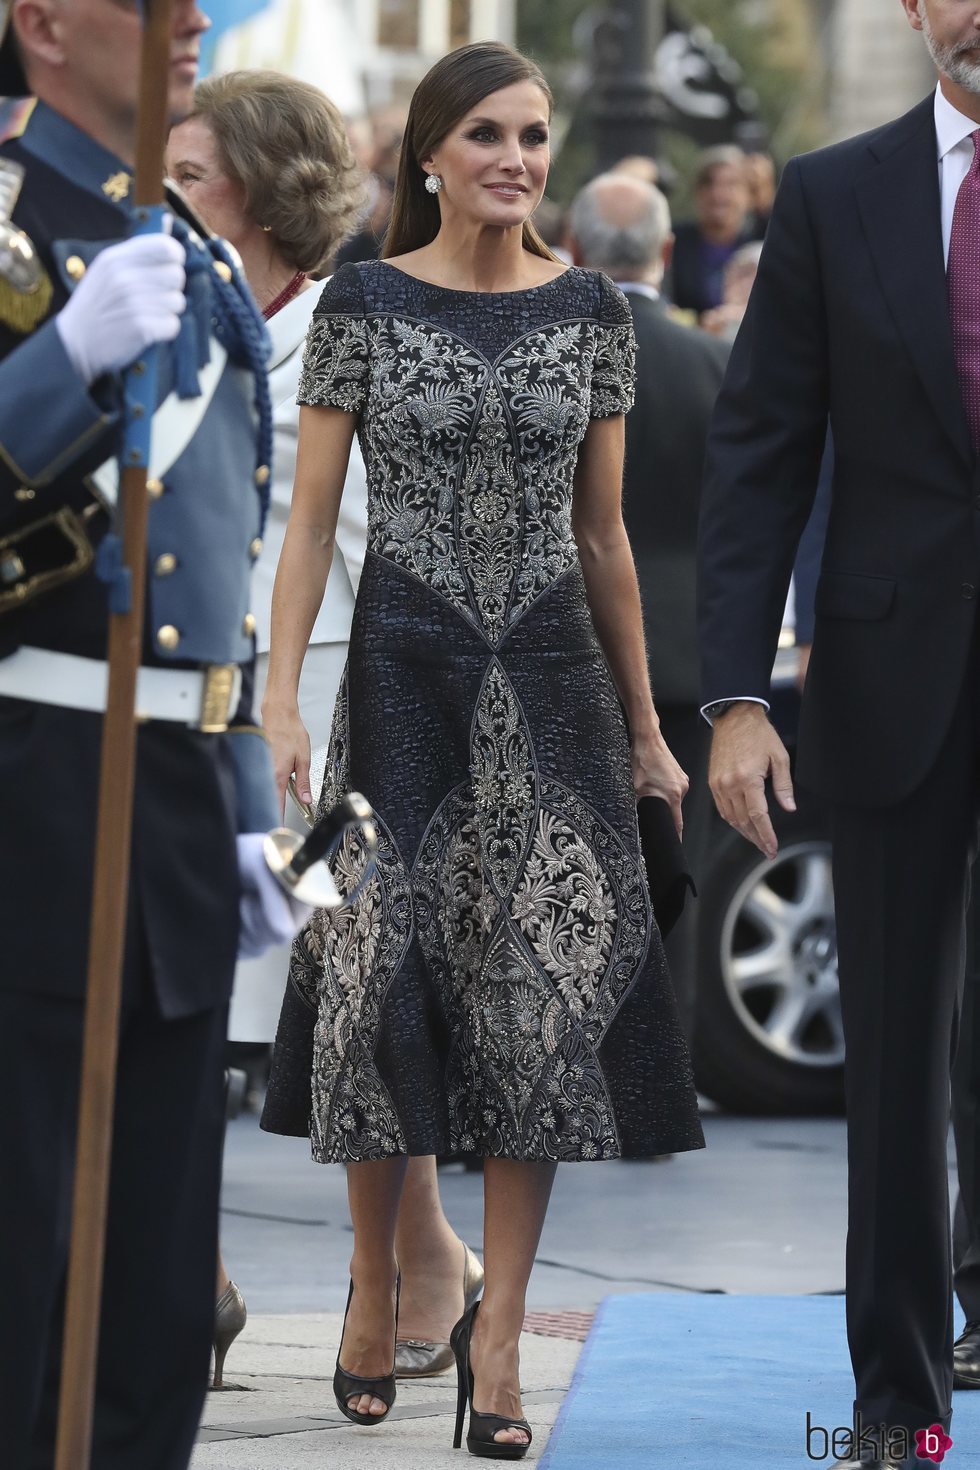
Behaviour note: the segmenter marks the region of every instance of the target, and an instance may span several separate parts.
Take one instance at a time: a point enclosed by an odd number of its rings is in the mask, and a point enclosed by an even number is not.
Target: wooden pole
[[[136,686],[142,648],[147,521],[146,463],[124,464],[120,487],[124,559],[132,580],[128,611],[110,614],[107,705],[103,731],[76,1162],[55,1470],[89,1470],[103,1273],[129,875],[136,740]],[[138,211],[163,203],[163,156],[167,131],[171,38],[171,0],[144,0],[134,201]]]

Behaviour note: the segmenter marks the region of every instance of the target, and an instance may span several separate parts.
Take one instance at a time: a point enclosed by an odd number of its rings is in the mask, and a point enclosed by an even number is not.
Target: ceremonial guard
[[[239,692],[253,652],[248,589],[268,499],[269,416],[263,328],[225,246],[209,240],[174,200],[170,234],[131,235],[131,196],[141,12],[132,0],[0,0],[0,95],[38,97],[21,136],[0,145],[0,777],[4,818],[0,857],[0,1161],[0,1398],[4,1464],[16,1470],[52,1465],[76,1120],[109,606],[127,592],[113,523],[124,403],[121,372],[162,341],[150,463],[146,621],[137,703],[139,730],[112,1175],[94,1428],[93,1470],[183,1470],[189,1460],[206,1387],[214,1298],[225,1018],[236,955],[284,938],[283,900],[261,862],[261,836],[278,818],[267,746]],[[190,108],[199,38],[208,23],[193,0],[174,0],[169,104],[174,118]]]

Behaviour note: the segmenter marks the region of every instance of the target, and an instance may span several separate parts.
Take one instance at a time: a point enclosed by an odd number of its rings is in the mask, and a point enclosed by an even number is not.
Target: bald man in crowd
[[[705,448],[711,415],[727,364],[728,346],[697,329],[681,325],[671,318],[660,290],[673,245],[669,206],[663,194],[645,180],[619,172],[597,176],[573,201],[569,223],[571,253],[576,264],[605,271],[628,296],[638,342],[636,401],[626,420],[624,516],[638,572],[651,677],[659,716],[668,744],[690,777],[691,787],[685,802],[685,850],[696,881],[702,866],[709,812],[706,779],[708,731],[699,714],[699,677],[695,609],[696,543]],[[668,940],[668,955],[685,1029],[692,1034],[695,985],[694,910],[690,904]]]

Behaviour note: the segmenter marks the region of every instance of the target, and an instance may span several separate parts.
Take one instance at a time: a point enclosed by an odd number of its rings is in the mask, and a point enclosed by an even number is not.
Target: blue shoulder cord
[[[271,496],[272,410],[267,371],[270,341],[265,324],[223,241],[215,239],[204,241],[179,217],[171,218],[172,235],[186,248],[186,306],[178,335],[172,345],[176,391],[181,400],[200,396],[199,372],[210,360],[211,331],[226,351],[231,362],[250,371],[255,383],[254,405],[258,420],[255,486],[260,500],[260,536],[264,532]],[[148,466],[153,417],[157,404],[157,347],[144,352],[140,362],[123,373],[123,429],[122,466]],[[110,612],[128,612],[131,594],[129,570],[123,564],[121,537],[115,529],[104,537],[97,552],[96,573],[108,585]],[[132,230],[133,235],[163,231],[166,206],[134,210]],[[216,261],[227,267],[228,280],[216,267]]]

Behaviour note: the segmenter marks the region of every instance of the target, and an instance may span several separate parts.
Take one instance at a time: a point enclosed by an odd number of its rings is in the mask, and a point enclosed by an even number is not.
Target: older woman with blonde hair
[[[275,434],[271,507],[263,546],[256,548],[253,600],[258,657],[256,703],[262,697],[268,661],[272,588],[290,507],[295,466],[299,411],[296,402],[305,338],[319,294],[313,284],[328,274],[338,247],[360,221],[364,186],[340,111],[318,88],[272,71],[237,71],[205,80],[196,88],[193,114],[170,132],[167,169],[208,227],[238,249],[249,284],[265,316],[273,345],[270,369]],[[398,1225],[405,1276],[405,1342],[399,1345],[399,1372],[419,1377],[451,1366],[448,1330],[482,1282],[482,1267],[452,1230],[441,1209],[433,1157],[414,1159]],[[314,746],[325,745],[347,650],[351,618],[365,550],[366,494],[364,466],[356,447],[348,466],[336,534],[336,546],[324,594],[303,651],[299,702]],[[288,948],[239,965],[229,1026],[232,1041],[269,1043],[275,1035],[288,963]],[[219,1263],[214,1386],[221,1387],[225,1352],[246,1321],[242,1295]],[[309,1098],[305,1110],[273,1121],[281,1131],[307,1134]]]

